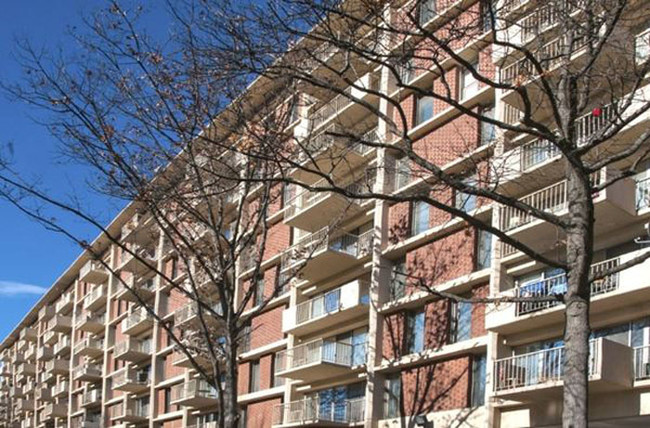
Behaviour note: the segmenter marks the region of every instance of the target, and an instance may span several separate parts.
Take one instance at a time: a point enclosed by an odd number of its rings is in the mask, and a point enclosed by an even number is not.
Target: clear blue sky
[[[40,225],[28,219],[15,208],[0,200],[0,340],[6,336],[40,297],[43,290],[51,285],[80,252],[79,248],[65,237],[46,230]],[[90,205],[108,221],[120,208],[120,204],[87,192],[84,181],[88,175],[77,166],[66,164],[58,154],[56,143],[45,130],[31,119],[36,113],[26,105],[12,101],[0,95],[0,143],[13,142],[16,166],[22,172],[32,177],[40,177],[50,190],[60,196],[72,194],[81,195],[84,203]],[[26,2],[11,1],[3,3],[3,10],[0,16],[0,79],[12,81],[20,78],[22,72],[12,55],[15,37],[28,37],[35,45],[53,48],[74,49],[66,35],[66,29],[70,26],[80,24],[82,13],[88,13],[105,2],[98,0],[31,0]],[[98,233],[93,228],[76,220],[68,219],[65,224],[77,234],[91,240]],[[164,18],[156,21],[157,30],[165,30]],[[158,2],[146,3],[152,5]]]

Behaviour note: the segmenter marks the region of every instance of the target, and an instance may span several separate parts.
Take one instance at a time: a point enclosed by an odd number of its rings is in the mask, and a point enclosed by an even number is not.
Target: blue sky
[[[39,298],[43,290],[50,286],[79,253],[80,249],[65,237],[46,230],[40,225],[28,219],[15,208],[0,200],[0,339],[5,337]],[[88,173],[78,166],[68,164],[58,155],[56,143],[44,128],[34,122],[33,117],[38,114],[27,106],[0,95],[0,144],[11,142],[14,148],[15,167],[28,176],[40,179],[50,191],[59,196],[80,195],[84,204],[90,206],[107,222],[119,209],[121,204],[86,191],[85,180],[89,179]],[[56,48],[60,46],[65,50],[75,49],[66,36],[66,30],[69,26],[80,25],[82,15],[105,3],[100,0],[31,0],[27,2],[5,2],[0,19],[0,78],[4,81],[14,81],[21,78],[21,70],[13,56],[15,37],[27,37],[37,46]],[[66,227],[87,239],[92,239],[98,233],[93,228],[74,219],[64,219]]]

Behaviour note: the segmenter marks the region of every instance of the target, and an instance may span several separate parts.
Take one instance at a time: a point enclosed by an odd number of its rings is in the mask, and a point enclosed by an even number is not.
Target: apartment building
[[[422,415],[435,426],[486,427],[559,426],[561,413],[563,308],[556,302],[528,302],[488,306],[442,300],[412,285],[411,276],[431,278],[438,290],[469,297],[544,296],[560,293],[567,286],[565,273],[544,267],[489,235],[426,205],[350,199],[340,195],[289,188],[269,218],[270,238],[252,308],[271,293],[280,277],[301,263],[302,254],[313,253],[296,280],[252,319],[249,338],[240,354],[238,398],[245,427],[337,426],[398,427],[406,417]],[[81,254],[0,346],[0,424],[9,427],[63,426],[82,427],[212,427],[216,393],[197,376],[186,356],[176,351],[163,328],[146,313],[116,275],[127,281],[176,327],[191,329],[196,321],[196,309],[184,297],[147,272],[142,263],[100,235],[94,245],[104,253],[101,262]],[[507,164],[509,173],[500,184],[504,192],[558,214],[567,209],[567,193],[558,153],[545,142],[501,132],[431,98],[395,88],[394,76],[380,66],[359,77],[357,85],[390,94],[410,113],[409,134],[419,139],[416,149],[449,172],[481,159]],[[590,382],[590,416],[595,426],[647,426],[650,422],[650,279],[649,261],[592,284]],[[597,238],[594,271],[623,263],[646,249],[635,242],[650,216],[647,172],[619,182],[594,196]],[[364,135],[367,140],[388,138],[384,122],[344,96],[302,103],[289,128],[298,138],[309,132],[323,135],[317,141],[320,148],[330,148],[340,143],[326,134],[337,126]],[[353,189],[372,170],[378,192],[404,192],[423,185],[403,159],[367,146],[355,146],[345,151],[345,167],[337,172],[337,180]],[[489,204],[465,194],[440,195],[454,200],[458,207],[495,225],[539,251],[550,253],[557,247],[558,233],[551,225],[510,208]],[[108,230],[137,247],[140,254],[180,283],[185,279],[172,250],[149,217],[129,206],[111,224]],[[520,120],[520,107],[514,94],[484,86],[450,60],[445,66],[463,105],[490,113],[512,124]],[[503,81],[517,78],[521,61],[503,63],[503,53],[491,46],[487,34],[471,43],[458,45],[458,52]],[[455,17],[483,15],[481,1],[428,1],[420,23],[432,29],[450,13]],[[553,21],[539,19],[544,9],[524,0],[514,0],[505,11],[516,22],[541,22],[534,33],[521,33],[522,43],[543,32],[553,44]],[[595,132],[613,110],[605,103],[578,121],[583,136]],[[650,21],[640,23],[626,36],[635,41],[640,56],[650,51]],[[407,66],[403,77],[411,84],[436,87],[443,84],[435,73],[410,73]],[[631,138],[647,125],[647,114],[616,138]],[[352,89],[352,96],[380,107],[378,97]],[[243,263],[237,271],[241,282],[252,281],[250,267]],[[320,162],[317,153],[303,162]],[[297,179],[311,180],[296,169]],[[609,170],[594,179],[605,180]],[[384,104],[385,114],[395,114]]]

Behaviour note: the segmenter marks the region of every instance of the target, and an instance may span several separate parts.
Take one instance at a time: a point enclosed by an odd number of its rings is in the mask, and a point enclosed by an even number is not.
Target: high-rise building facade
[[[488,305],[449,301],[413,285],[409,277],[429,277],[437,290],[471,298],[560,295],[566,287],[566,274],[545,267],[465,222],[420,203],[390,203],[377,199],[350,199],[338,194],[299,190],[287,193],[268,220],[270,231],[258,294],[269,297],[279,277],[297,263],[296,255],[313,253],[298,279],[251,320],[249,339],[240,354],[238,395],[244,427],[335,426],[398,427],[405,416],[423,415],[437,427],[455,426],[484,427],[559,426],[562,406],[563,305],[548,301]],[[214,423],[215,391],[198,377],[185,356],[175,350],[165,331],[138,303],[117,278],[127,279],[163,318],[177,327],[192,329],[197,310],[182,295],[150,274],[135,258],[101,235],[95,243],[112,273],[85,252],[72,264],[0,346],[0,426],[28,428],[37,426],[106,427],[209,427]],[[451,173],[486,159],[500,159],[510,171],[499,184],[508,194],[560,214],[569,203],[558,152],[541,140],[522,139],[480,122],[439,101],[395,88],[393,74],[381,66],[358,78],[358,86],[389,94],[409,113],[409,134],[418,140],[420,154]],[[650,426],[650,261],[592,284],[590,362],[589,366],[590,416],[596,426]],[[646,250],[635,243],[650,215],[647,172],[621,181],[594,196],[596,215],[595,271],[620,264]],[[342,96],[302,104],[290,129],[296,135],[327,133],[335,126],[344,126],[371,139],[386,139],[386,125],[358,104]],[[337,179],[352,187],[372,169],[377,193],[405,192],[422,184],[406,161],[388,152],[361,145],[346,151],[346,173]],[[553,252],[559,238],[555,227],[520,212],[459,193],[445,196],[462,209],[544,252]],[[180,283],[184,278],[173,251],[150,219],[129,205],[107,228],[138,248],[139,254]],[[462,105],[515,124],[521,116],[513,94],[487,87],[451,60],[443,64]],[[457,47],[459,55],[472,59],[483,72],[505,80],[516,78],[518,61],[504,65],[489,40],[487,35]],[[479,17],[483,1],[449,1],[436,5],[436,13],[422,17],[422,25],[434,27],[449,14],[461,21],[460,7]],[[506,10],[516,22],[536,20],[545,24],[536,34],[553,31],[553,15],[540,18],[541,8],[520,0]],[[579,119],[580,133],[598,132],[598,121],[612,112],[605,106]],[[649,20],[627,35],[641,55],[648,46]],[[407,74],[402,77],[413,85],[443,86],[435,72]],[[620,135],[625,138],[648,126],[647,114]],[[390,107],[369,93],[358,95],[392,115]],[[237,271],[241,281],[250,280],[250,271],[241,265]],[[322,144],[338,144],[331,137]]]

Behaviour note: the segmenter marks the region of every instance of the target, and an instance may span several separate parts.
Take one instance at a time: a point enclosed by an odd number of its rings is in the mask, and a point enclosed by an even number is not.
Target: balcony
[[[177,367],[191,368],[195,367],[190,359],[183,353],[178,351],[173,354],[172,364]],[[190,351],[195,363],[202,367],[207,368],[211,366],[212,361],[208,356],[206,351],[200,353],[194,351]]]
[[[114,358],[127,361],[138,362],[151,357],[151,340],[138,340],[131,337],[127,337],[122,341],[115,344],[114,351]]]
[[[153,319],[146,309],[141,307],[137,309],[129,315],[122,321],[121,326],[123,333],[129,335],[137,335],[153,327]]]
[[[135,281],[133,276],[128,280],[126,281],[129,288],[121,283],[117,283],[117,290],[115,294],[116,299],[134,302],[138,302],[139,301],[134,292],[143,300],[148,300],[155,294],[155,283],[154,278],[149,278],[145,280],[141,280]]]
[[[71,348],[71,340],[69,336],[63,335],[65,336],[61,336],[60,340],[54,345],[54,354],[57,356],[61,356],[66,355],[70,352]]]
[[[621,180],[604,190],[593,194],[593,200],[595,208],[596,228],[596,233],[601,234],[613,231],[627,220],[633,220],[636,216],[636,208],[635,197],[636,185],[632,179]],[[557,241],[556,227],[535,217],[530,213],[521,211],[511,206],[501,206],[500,211],[500,229],[537,251],[553,248]],[[540,210],[562,216],[568,214],[568,190],[567,181],[561,181],[520,198],[520,201]],[[592,176],[594,185],[601,184],[612,172],[606,170]],[[503,256],[509,256],[515,250],[509,249],[504,252]]]
[[[54,357],[54,353],[52,348],[47,346],[42,346],[37,349],[36,359],[39,361],[46,361],[50,360]]]
[[[95,334],[99,333],[104,331],[105,325],[105,314],[97,315],[87,312],[80,315],[76,321],[76,328],[83,331]]]
[[[150,240],[152,236],[150,232],[144,228],[150,223],[153,218],[151,215],[147,215],[140,213],[135,213],[131,219],[122,226],[121,233],[121,238],[123,242],[134,243],[143,240]]]
[[[591,284],[591,293],[590,314],[596,314],[603,313],[650,299],[650,259],[616,274],[595,282]],[[519,302],[498,307],[486,314],[486,328],[503,334],[508,334],[560,324],[564,321],[563,305],[558,301],[546,302]],[[565,294],[567,285],[566,275],[562,274],[551,277],[529,281],[518,285],[514,288],[500,293],[505,297],[545,297]],[[595,274],[614,268],[631,260],[643,254],[648,249],[642,249],[613,258],[593,264],[590,271]]]
[[[148,270],[151,270],[151,266],[155,268],[157,263],[156,261],[157,257],[155,248],[151,247],[136,247],[138,246],[132,248],[130,253],[122,249],[119,269],[123,271],[130,272],[136,275],[140,275]]]
[[[52,345],[57,343],[59,336],[58,332],[52,331],[47,331],[43,336],[43,343],[46,345]]]
[[[61,296],[55,307],[56,309],[56,313],[62,314],[66,314],[70,312],[74,305],[74,296],[73,292],[67,292]]]
[[[311,191],[307,189],[299,188],[297,194],[285,204],[284,217],[284,222],[293,227],[312,232],[316,231],[328,225],[335,218],[339,218],[344,211],[347,215],[353,215],[360,212],[362,201],[351,199],[334,192],[321,192]],[[345,186],[345,190],[354,193],[361,193],[363,190],[361,182],[356,182],[349,185]],[[332,187],[325,180],[321,180],[311,186],[314,188],[323,188]]]
[[[79,280],[83,282],[94,284],[101,284],[105,283],[108,279],[109,275],[106,269],[99,260],[88,260],[80,270],[79,276]]]
[[[15,399],[18,398],[23,398],[25,395],[23,387],[19,386],[12,386],[9,390],[9,395]]]
[[[16,401],[16,411],[21,413],[29,411],[34,411],[34,401],[30,399],[21,398]]]
[[[67,333],[71,331],[72,327],[72,318],[68,316],[59,315],[55,315],[48,323],[48,330],[63,333]]]
[[[216,406],[218,403],[218,392],[205,381],[197,379],[193,379],[184,383],[172,386],[171,404],[176,405],[197,408],[212,406]]]
[[[16,346],[17,351],[25,351],[28,347],[29,343],[25,340],[18,340]]]
[[[42,418],[46,420],[57,418],[67,418],[68,412],[68,408],[67,404],[50,403],[43,409],[42,414]]]
[[[54,375],[64,375],[69,373],[69,369],[70,363],[68,360],[58,359],[56,360],[52,360],[47,362],[45,366],[46,371]]]
[[[317,426],[321,427],[338,426],[363,425],[365,418],[365,398],[361,398],[350,400],[346,400],[342,403],[323,403],[316,397],[307,397],[302,400],[281,404],[274,406],[272,420],[272,425],[276,427],[285,426]]]
[[[83,308],[88,311],[95,311],[101,308],[105,307],[107,298],[106,286],[102,285],[93,288],[84,298]]]
[[[308,382],[331,378],[351,373],[351,369],[366,364],[366,344],[353,345],[346,343],[318,339],[313,341],[279,352],[276,360],[275,375],[301,380]]]
[[[26,395],[31,394],[34,392],[35,386],[35,382],[33,381],[28,381],[30,382],[26,382],[23,386],[23,393]]]
[[[97,358],[103,355],[104,351],[104,343],[103,339],[98,339],[90,337],[85,337],[75,344],[74,349],[74,354],[82,356],[88,356],[92,358]]]
[[[138,403],[128,399],[125,399],[124,401],[112,407],[110,414],[110,418],[115,421],[120,421],[134,423],[144,422],[148,420],[150,415],[149,407],[147,406],[138,405]]]
[[[39,311],[38,316],[38,320],[41,321],[47,321],[55,314],[56,310],[54,306],[55,305],[44,305]]]
[[[92,407],[101,405],[102,397],[102,391],[99,389],[91,389],[84,391],[81,400],[81,407]]]
[[[21,341],[22,340],[29,342],[36,342],[38,338],[38,336],[37,332],[35,328],[28,327],[21,329],[19,337]]]
[[[324,228],[305,237],[284,252],[281,261],[283,274],[297,271],[299,277],[314,282],[321,280],[346,270],[359,263],[359,260],[370,255],[374,233],[372,229],[360,235],[346,234],[336,234],[328,228]]]
[[[358,169],[365,161],[365,156],[371,152],[373,147],[354,140],[355,133],[348,128],[342,127],[338,124],[332,124],[320,132],[311,134],[309,138],[300,142],[300,150],[297,154],[297,162],[304,165],[311,161],[315,164],[308,169],[314,168],[322,171],[326,171],[330,174],[339,176],[345,175]],[[297,168],[290,173],[297,181],[310,182],[315,181],[315,176],[302,168]],[[371,142],[378,138],[374,129],[356,137]]]
[[[532,400],[540,400],[561,395],[565,351],[563,346],[500,359],[494,362],[494,393],[496,397],[521,401]],[[633,351],[630,347],[605,339],[600,338],[590,341],[590,355],[588,371],[590,391],[595,392],[615,391],[631,387],[633,379]]]
[[[174,322],[176,327],[188,327],[197,326],[200,324],[199,307],[196,302],[192,302],[178,309],[174,313]],[[221,319],[214,316],[208,309],[204,308],[202,312],[202,316],[207,325],[212,326],[216,326],[221,324]],[[212,309],[215,313],[220,315],[222,312],[221,304],[217,302],[212,307]]]
[[[333,325],[341,325],[355,318],[367,313],[369,301],[368,297],[369,283],[361,280],[355,280],[335,289],[285,310],[283,314],[283,332],[298,335],[310,334]]]
[[[92,382],[97,382],[101,381],[102,377],[102,370],[100,366],[86,363],[76,366],[72,371],[72,376],[73,380],[77,381]]]
[[[53,398],[51,393],[51,389],[48,387],[38,387],[35,392],[35,396],[36,400],[43,402],[49,402],[53,401]]]
[[[66,397],[68,396],[69,386],[69,382],[66,380],[64,380],[56,384],[52,387],[52,396],[55,398],[61,398]]]
[[[25,361],[32,361],[35,359],[36,353],[36,346],[34,345],[30,345],[24,352],[24,357]]]
[[[148,389],[150,384],[150,380],[149,373],[138,371],[129,367],[126,367],[117,371],[112,375],[113,383],[113,389],[134,393],[142,392]]]
[[[16,376],[20,375],[33,376],[36,374],[36,368],[35,364],[29,363],[23,363],[19,365],[18,366],[16,370]]]

